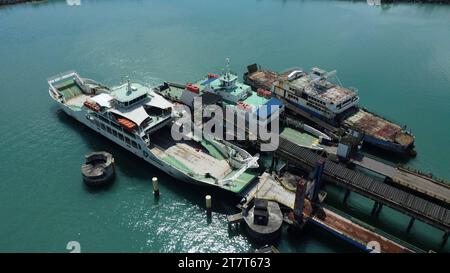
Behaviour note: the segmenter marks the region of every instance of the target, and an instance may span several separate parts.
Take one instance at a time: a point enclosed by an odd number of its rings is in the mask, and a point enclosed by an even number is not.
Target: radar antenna
[[[230,73],[230,59],[228,56],[226,59],[226,69],[227,71],[225,72]]]

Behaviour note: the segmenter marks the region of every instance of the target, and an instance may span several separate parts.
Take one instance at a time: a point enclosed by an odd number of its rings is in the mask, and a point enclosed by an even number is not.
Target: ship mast
[[[230,59],[228,56],[226,59],[226,75],[229,80],[230,70]]]
[[[131,84],[129,79],[127,75],[126,81],[127,79],[127,91],[130,92],[132,91]]]
[[[222,87],[226,89],[231,89],[235,87],[235,83],[237,79],[237,77],[231,73],[230,66],[230,58],[226,58],[226,61],[225,72],[220,78]]]

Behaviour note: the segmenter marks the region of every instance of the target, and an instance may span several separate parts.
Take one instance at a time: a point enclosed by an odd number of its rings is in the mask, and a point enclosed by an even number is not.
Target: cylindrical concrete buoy
[[[157,177],[153,177],[152,180],[153,188],[153,192],[156,197],[158,197],[160,195],[159,188],[158,178]]]
[[[209,213],[211,213],[212,205],[212,197],[210,195],[206,195],[205,198],[206,206],[208,214]]]

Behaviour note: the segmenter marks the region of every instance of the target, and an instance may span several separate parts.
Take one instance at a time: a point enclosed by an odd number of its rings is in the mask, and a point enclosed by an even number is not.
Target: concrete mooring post
[[[152,180],[153,188],[153,192],[155,197],[159,197],[160,193],[159,188],[159,184],[158,179],[157,177],[153,177]]]
[[[212,212],[212,197],[210,195],[206,195],[205,198],[205,202],[208,216],[210,216]]]

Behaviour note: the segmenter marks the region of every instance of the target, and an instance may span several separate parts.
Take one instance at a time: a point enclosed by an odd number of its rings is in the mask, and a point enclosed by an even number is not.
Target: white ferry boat
[[[259,157],[253,157],[246,151],[226,141],[208,138],[196,138],[193,134],[185,135],[187,140],[177,141],[173,140],[170,126],[178,119],[174,109],[174,105],[145,85],[137,82],[128,82],[118,86],[110,88],[93,80],[82,78],[75,72],[70,72],[48,79],[50,97],[55,100],[63,111],[83,124],[175,178],[183,181],[212,186],[237,193],[242,190],[258,176],[249,169],[258,167],[257,161]]]

